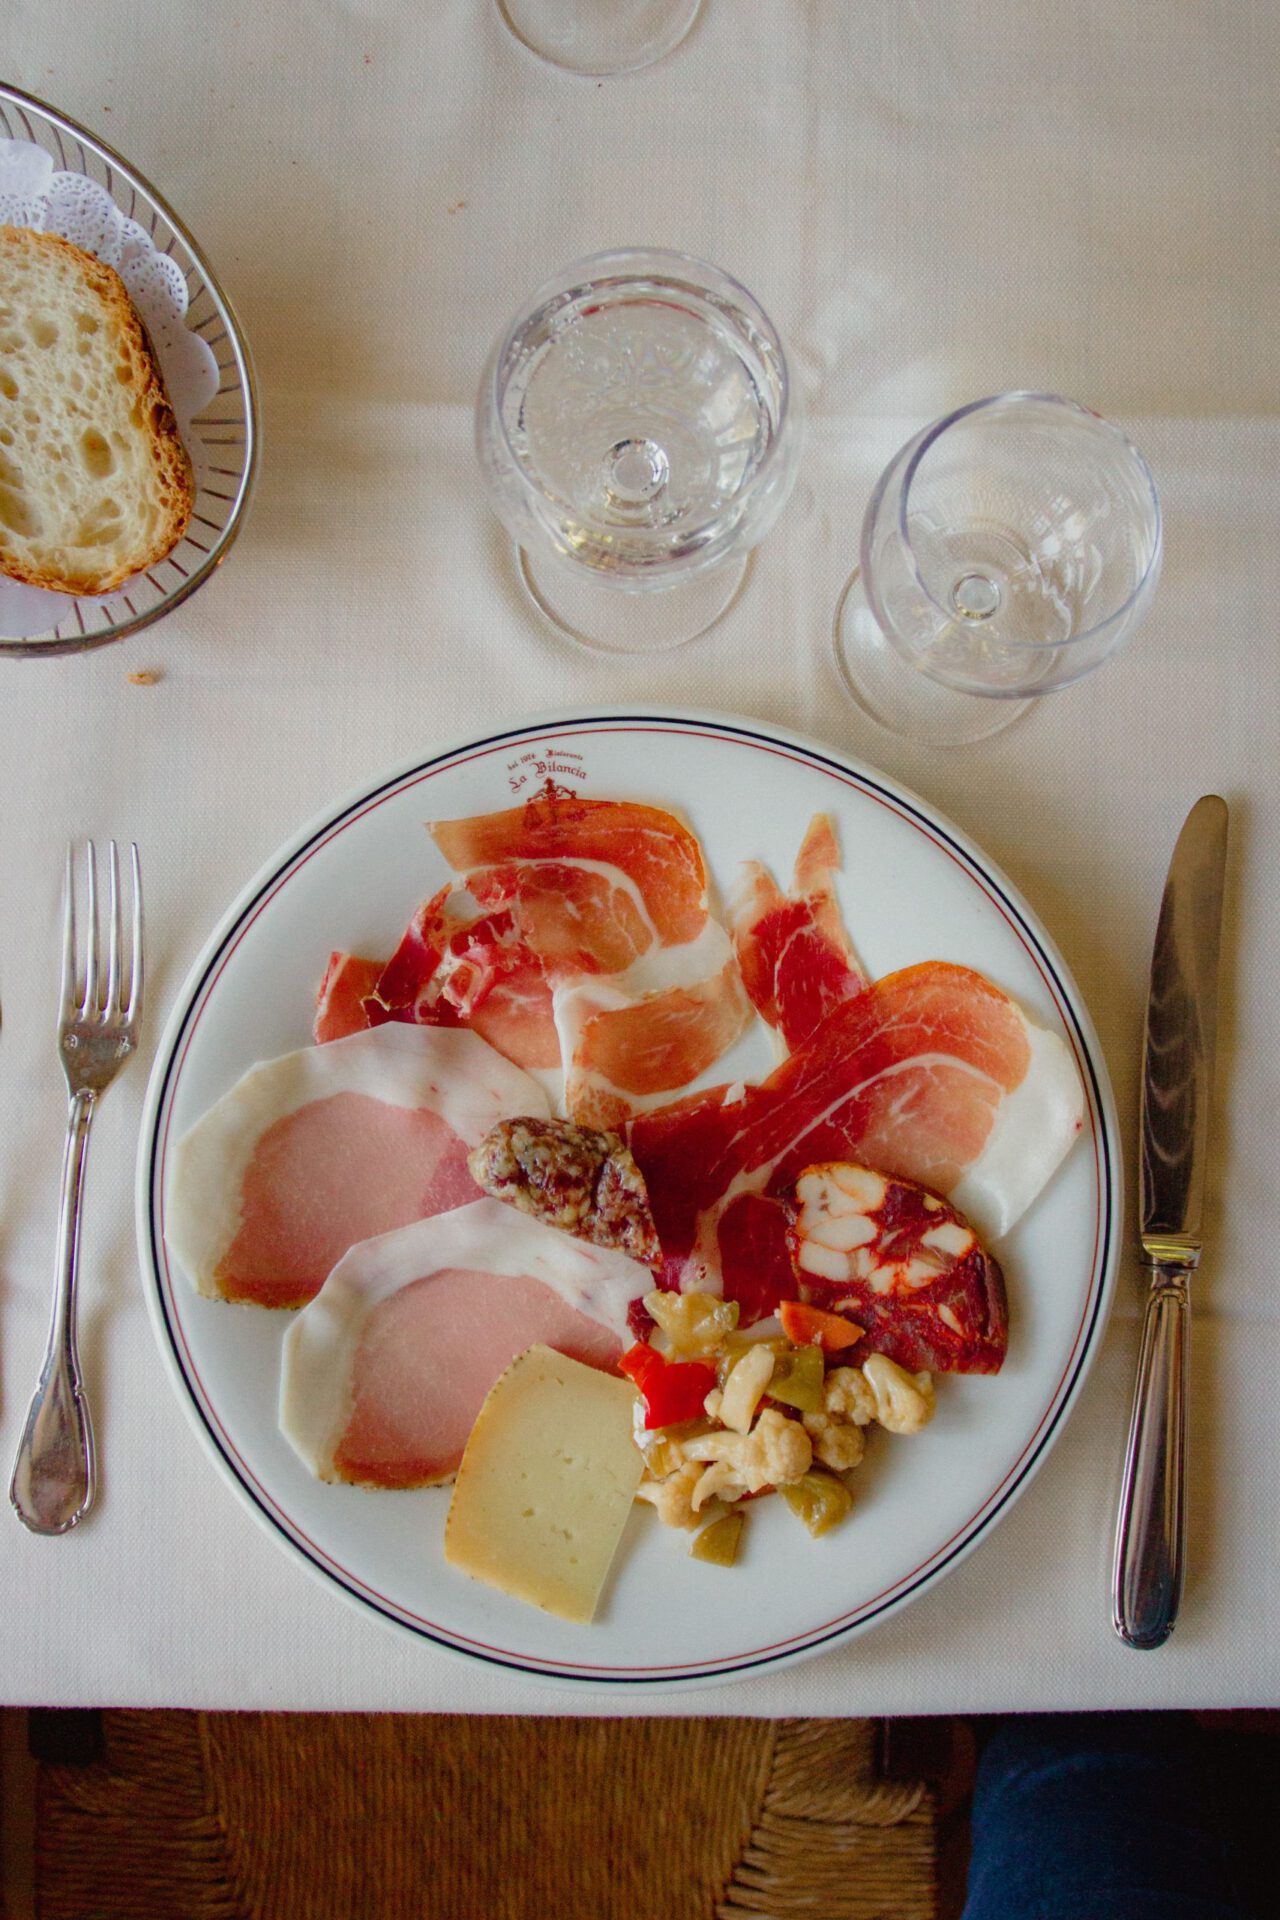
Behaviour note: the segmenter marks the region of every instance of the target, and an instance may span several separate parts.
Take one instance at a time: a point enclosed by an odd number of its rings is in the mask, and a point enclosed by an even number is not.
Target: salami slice
[[[803,1300],[847,1315],[866,1331],[850,1358],[856,1363],[873,1351],[882,1353],[909,1370],[992,1374],[1000,1368],[1006,1352],[1008,1324],[1006,1297],[1001,1269],[962,1214],[947,1201],[916,1184],[848,1161],[813,1164],[799,1175],[789,1212],[788,1245]]]

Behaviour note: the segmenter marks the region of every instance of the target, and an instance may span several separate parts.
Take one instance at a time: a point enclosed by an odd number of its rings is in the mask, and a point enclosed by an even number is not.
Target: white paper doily
[[[187,452],[199,478],[201,447],[193,422],[219,393],[220,368],[213,350],[186,323],[189,296],[186,278],[174,259],[157,249],[148,231],[123,214],[105,189],[84,174],[56,170],[51,155],[33,142],[0,138],[0,223],[56,233],[117,270],[152,343]],[[74,597],[34,588],[0,575],[0,633],[38,633],[52,627],[75,606]]]

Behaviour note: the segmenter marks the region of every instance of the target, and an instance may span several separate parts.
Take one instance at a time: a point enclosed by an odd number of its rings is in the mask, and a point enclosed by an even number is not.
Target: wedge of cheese
[[[519,1356],[493,1385],[475,1422],[459,1468],[446,1525],[445,1554],[451,1565],[515,1597],[578,1624],[591,1621],[643,1472],[644,1461],[632,1437],[635,1394],[631,1384],[536,1344]]]

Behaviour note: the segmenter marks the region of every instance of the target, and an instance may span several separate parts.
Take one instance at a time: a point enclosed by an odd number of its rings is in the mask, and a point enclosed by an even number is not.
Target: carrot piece
[[[864,1336],[864,1328],[838,1314],[797,1301],[783,1301],[777,1309],[784,1333],[796,1345],[816,1345],[829,1353],[838,1352],[853,1345]]]

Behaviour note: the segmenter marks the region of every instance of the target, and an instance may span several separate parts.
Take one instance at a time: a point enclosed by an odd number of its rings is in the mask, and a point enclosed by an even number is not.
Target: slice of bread
[[[163,558],[181,537],[190,517],[193,493],[190,468],[147,336],[114,269],[55,235],[0,224],[0,572],[32,585],[77,594],[102,594]]]

